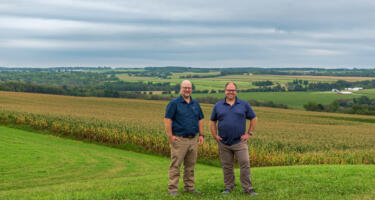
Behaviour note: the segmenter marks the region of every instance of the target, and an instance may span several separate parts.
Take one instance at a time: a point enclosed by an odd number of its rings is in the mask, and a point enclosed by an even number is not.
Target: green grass
[[[361,90],[357,92],[354,92],[357,94],[366,95],[370,98],[375,98],[375,89],[363,89],[365,90]]]
[[[245,100],[255,100],[263,102],[272,101],[275,103],[287,104],[289,108],[303,110],[303,105],[308,103],[310,101],[320,104],[329,104],[338,99],[349,99],[358,98],[362,96],[367,96],[370,98],[375,98],[375,89],[367,89],[353,92],[353,94],[349,94],[343,95],[328,91],[326,92],[246,92],[238,93],[238,97]],[[211,96],[219,98],[225,98],[225,93],[203,94],[194,94],[193,90],[193,97],[200,97]]]
[[[222,76],[210,78],[189,78],[198,90],[212,89],[216,90],[220,90],[224,89],[224,85],[229,81],[234,81],[240,89],[259,88],[256,86],[252,85],[252,82],[257,81],[264,81],[269,80],[275,83],[279,83],[282,85],[284,85],[295,80],[307,80],[311,83],[316,82],[326,82],[330,83],[335,82],[339,80],[345,80],[351,82],[357,81],[370,80],[374,79],[374,77],[345,77],[323,76],[297,76],[275,75],[229,75],[225,76]],[[117,74],[116,76],[120,79],[126,81],[141,81],[148,82],[146,81],[159,82],[170,82],[173,84],[181,83],[184,79],[179,78],[180,76],[193,75],[215,75],[219,72],[201,73],[194,73],[186,72],[184,73],[173,73],[170,79],[160,79],[156,77],[147,77],[129,76],[126,74]]]
[[[225,85],[229,81],[234,81],[240,89],[259,88],[256,86],[252,85],[252,82],[269,80],[282,85],[297,79],[300,80],[308,80],[310,83],[315,82],[334,82],[338,80],[355,81],[371,80],[374,77],[341,77],[319,76],[293,76],[271,75],[233,75],[229,76],[223,76],[211,78],[192,78],[190,79],[195,86],[197,90],[223,90]],[[290,108],[304,110],[303,105],[308,103],[308,101],[313,101],[319,104],[329,104],[338,99],[350,99],[359,97],[363,95],[369,96],[371,98],[375,98],[375,89],[368,89],[355,92],[351,95],[339,95],[330,91],[322,92],[264,92],[238,93],[239,97],[247,100],[251,99],[259,101],[273,101],[274,103],[287,104]],[[153,77],[141,77],[129,76],[126,74],[121,74],[117,75],[121,80],[128,81],[136,81],[169,82],[173,84],[181,83],[183,79],[177,78],[181,75],[186,75],[190,73],[176,73],[177,74],[173,74],[172,79],[160,79]],[[195,97],[208,96],[221,97],[225,94],[194,94]],[[213,73],[191,73],[192,74],[215,74]]]
[[[204,90],[206,89],[210,90],[213,89],[217,90],[222,89],[228,80],[215,80],[215,78],[191,78],[192,83],[195,85],[196,89],[200,90]],[[161,79],[154,77],[144,77],[130,76],[126,74],[118,74],[117,77],[122,80],[125,81],[135,82],[140,81],[147,82],[149,81],[159,83],[170,82],[172,85],[179,84],[184,80],[177,77],[176,78],[166,79]],[[250,88],[252,84],[248,83],[244,82],[245,83],[238,83],[245,88]]]
[[[179,78],[181,76],[189,76],[187,75],[193,76],[197,76],[195,75],[202,76],[206,76],[210,75],[210,76],[214,75],[218,75],[221,73],[219,72],[208,72],[204,73],[192,72],[185,72],[181,73],[172,73],[171,79],[172,78]]]
[[[252,168],[252,178],[255,189],[261,194],[257,197],[249,197],[242,194],[238,178],[239,169],[236,169],[237,185],[233,193],[225,196],[221,195],[219,191],[224,187],[222,180],[222,172],[220,168],[198,164],[196,168],[196,188],[201,191],[202,195],[185,194],[182,192],[178,198],[168,197],[167,192],[169,159],[161,157],[148,155],[121,150],[32,132],[0,126],[0,199],[137,199],[375,199],[375,165],[332,165]],[[180,192],[183,186],[180,182]]]
[[[275,103],[284,104],[288,105],[289,108],[303,110],[303,105],[308,103],[310,101],[317,103],[324,104],[328,104],[332,103],[335,99],[347,99],[358,98],[363,95],[369,96],[371,98],[373,97],[367,93],[361,92],[356,92],[352,94],[346,95],[341,95],[331,92],[242,92],[237,94],[239,98],[245,100],[255,100],[263,102],[272,101]],[[194,90],[192,97],[201,97],[210,96],[220,98],[225,98],[225,93],[203,94],[194,94]]]

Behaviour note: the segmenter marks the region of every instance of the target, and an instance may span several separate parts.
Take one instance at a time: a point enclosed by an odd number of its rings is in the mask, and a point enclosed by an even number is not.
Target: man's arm
[[[252,134],[254,133],[256,124],[257,122],[257,117],[254,118],[250,120],[250,125],[247,133],[243,133],[245,134],[241,136],[241,140],[243,141],[247,141],[252,135],[248,134],[250,132]]]
[[[203,145],[204,143],[204,120],[202,119],[200,120],[199,121],[199,136],[200,134],[199,139],[199,141],[198,141],[200,145]]]
[[[199,133],[200,135],[204,135],[204,120],[202,119],[200,120],[199,121]]]
[[[177,140],[180,140],[177,137],[173,136],[172,131],[172,120],[168,118],[164,118],[164,122],[165,128],[168,138],[170,142],[171,143],[172,143]]]
[[[254,133],[256,124],[257,122],[257,117],[254,118],[250,120],[250,124],[248,132]]]
[[[217,135],[217,131],[216,122],[218,121],[211,121],[210,119],[210,127],[211,133],[214,139],[218,141],[222,140],[222,139],[221,137]]]

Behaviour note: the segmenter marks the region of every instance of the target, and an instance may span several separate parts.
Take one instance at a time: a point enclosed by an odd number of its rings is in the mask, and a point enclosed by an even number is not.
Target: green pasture
[[[375,199],[375,165],[331,165],[252,168],[252,179],[255,189],[260,195],[256,197],[245,196],[242,192],[238,178],[240,170],[236,169],[237,185],[232,194],[223,195],[219,192],[224,188],[221,168],[198,164],[196,168],[196,189],[202,192],[202,195],[189,194],[183,193],[182,183],[180,183],[180,194],[177,198],[168,196],[167,192],[169,159],[165,158],[126,151],[119,149],[67,139],[56,137],[51,135],[38,133],[0,126],[0,199],[4,200],[23,199],[149,199],[333,199]]]
[[[316,92],[252,92],[248,93],[246,92],[238,94],[239,98],[247,100],[268,101],[272,101],[275,103],[285,104],[294,109],[303,109],[303,105],[311,101],[322,104],[329,104],[338,99],[348,99],[357,98],[363,95],[371,97],[375,97],[375,89],[368,89],[353,92],[353,94],[345,95],[341,95],[330,91]],[[331,82],[339,80],[355,81],[366,80],[366,77],[330,77],[308,76],[292,76],[270,75],[233,75],[231,76],[224,76],[212,78],[191,78],[192,83],[196,86],[196,90],[223,90],[225,85],[229,81],[235,81],[239,89],[257,88],[251,84],[254,81],[262,81],[269,80],[283,84],[297,79],[300,80],[307,80],[315,82],[319,81],[324,82]],[[175,78],[173,79],[160,79],[153,77],[139,77],[129,76],[126,74],[116,75],[121,79],[127,81],[143,81],[162,82],[181,83],[182,79]],[[194,97],[199,97],[210,96],[222,98],[225,94],[194,94]],[[188,73],[180,73],[184,75]],[[204,72],[199,74],[205,74]]]
[[[224,85],[226,84],[227,80],[223,80],[217,81],[219,80],[214,80],[214,78],[192,78],[190,79],[195,86],[197,90],[203,90],[207,89],[209,90],[214,89],[216,90],[223,89]],[[127,74],[118,74],[117,77],[124,81],[136,82],[140,81],[144,82],[148,82],[148,81],[160,83],[169,82],[173,84],[171,85],[179,84],[185,79],[176,78],[166,79],[162,79],[155,77],[144,77],[130,76]],[[251,84],[249,83],[243,82],[245,83],[239,83],[242,87],[246,88],[250,88]]]
[[[186,76],[190,75],[192,76],[196,75],[201,76],[214,75],[218,75],[221,73],[219,72],[209,72],[205,73],[189,72],[184,72],[182,73],[173,73],[171,78],[179,78],[181,76]]]
[[[326,91],[328,92],[246,92],[238,93],[238,97],[245,100],[269,101],[273,101],[274,103],[278,103],[285,104],[294,109],[304,109],[303,105],[311,101],[322,104],[329,104],[338,99],[347,99],[358,98],[362,96],[367,96],[370,98],[375,98],[375,89],[364,89],[366,90],[355,91],[351,94],[338,94],[334,92]],[[213,94],[193,94],[194,97],[198,97],[211,96],[220,98],[224,98],[225,94],[223,93],[215,93]]]
[[[375,79],[374,77],[346,77],[324,76],[317,76],[287,75],[232,75],[228,76],[217,77],[217,80],[218,79],[222,78],[234,81],[261,81],[270,80],[270,81],[283,83],[287,82],[291,82],[294,80],[306,80],[310,82],[334,82],[339,80],[343,80],[351,82],[358,81]]]
[[[218,90],[222,90],[228,81],[234,81],[238,86],[241,89],[257,88],[257,86],[253,86],[251,82],[258,81],[264,81],[269,80],[275,83],[275,84],[279,83],[282,85],[284,85],[295,80],[307,80],[311,83],[312,82],[334,82],[338,80],[355,81],[368,80],[375,79],[372,77],[339,77],[317,76],[294,76],[272,75],[230,75],[226,76],[222,76],[210,78],[189,78],[196,87],[197,90],[212,90],[210,89]],[[193,75],[202,75],[200,76],[209,75],[215,75],[219,72],[201,73],[193,73],[185,72],[183,73],[173,73],[170,79],[162,79],[155,77],[142,77],[130,76],[127,74],[118,74],[117,77],[125,81],[139,81],[166,82],[170,82],[174,84],[180,83],[184,80],[179,78],[180,76]]]
[[[235,81],[238,87],[242,89],[257,88],[257,86],[253,86],[251,82],[261,80],[267,80],[265,79],[251,79],[252,76],[244,76],[241,75],[237,76],[225,76],[210,78],[188,78],[195,86],[197,90],[223,90],[225,85],[229,81]],[[188,75],[188,73],[177,73],[172,75],[172,78],[168,79],[162,79],[155,77],[144,77],[130,76],[127,74],[118,74],[117,76],[120,80],[134,82],[141,81],[146,82],[148,81],[160,83],[165,82],[169,82],[173,84],[178,84],[185,80],[177,77],[184,75]],[[197,74],[204,75],[210,73],[195,73],[191,75]]]
[[[363,89],[365,90],[356,91],[355,94],[366,95],[370,98],[375,98],[375,89]]]
[[[358,98],[364,95],[371,97],[367,93],[369,92],[354,92],[353,94],[349,94],[343,95],[332,92],[243,92],[238,94],[238,98],[245,100],[255,100],[264,102],[271,101],[275,103],[287,104],[289,108],[304,110],[303,105],[311,101],[322,104],[328,104],[332,103],[335,99],[347,99]],[[195,98],[200,97],[210,96],[220,98],[225,98],[225,93],[203,94],[194,94],[194,91],[192,96]],[[369,90],[375,97],[375,90]]]

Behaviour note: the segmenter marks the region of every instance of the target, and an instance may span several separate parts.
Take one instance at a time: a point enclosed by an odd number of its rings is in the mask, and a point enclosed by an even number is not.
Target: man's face
[[[236,87],[232,84],[228,84],[225,90],[225,94],[227,99],[230,100],[234,100],[236,96],[236,91],[237,93]]]
[[[190,96],[192,92],[192,87],[191,83],[183,83],[181,86],[180,91],[181,95],[185,98],[191,97]]]

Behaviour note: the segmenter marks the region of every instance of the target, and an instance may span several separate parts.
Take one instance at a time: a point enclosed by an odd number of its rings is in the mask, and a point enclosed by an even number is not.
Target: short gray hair
[[[233,84],[237,90],[237,85],[235,83],[231,81],[230,81],[228,82],[227,82],[225,86],[225,91],[226,89],[229,84]]]

